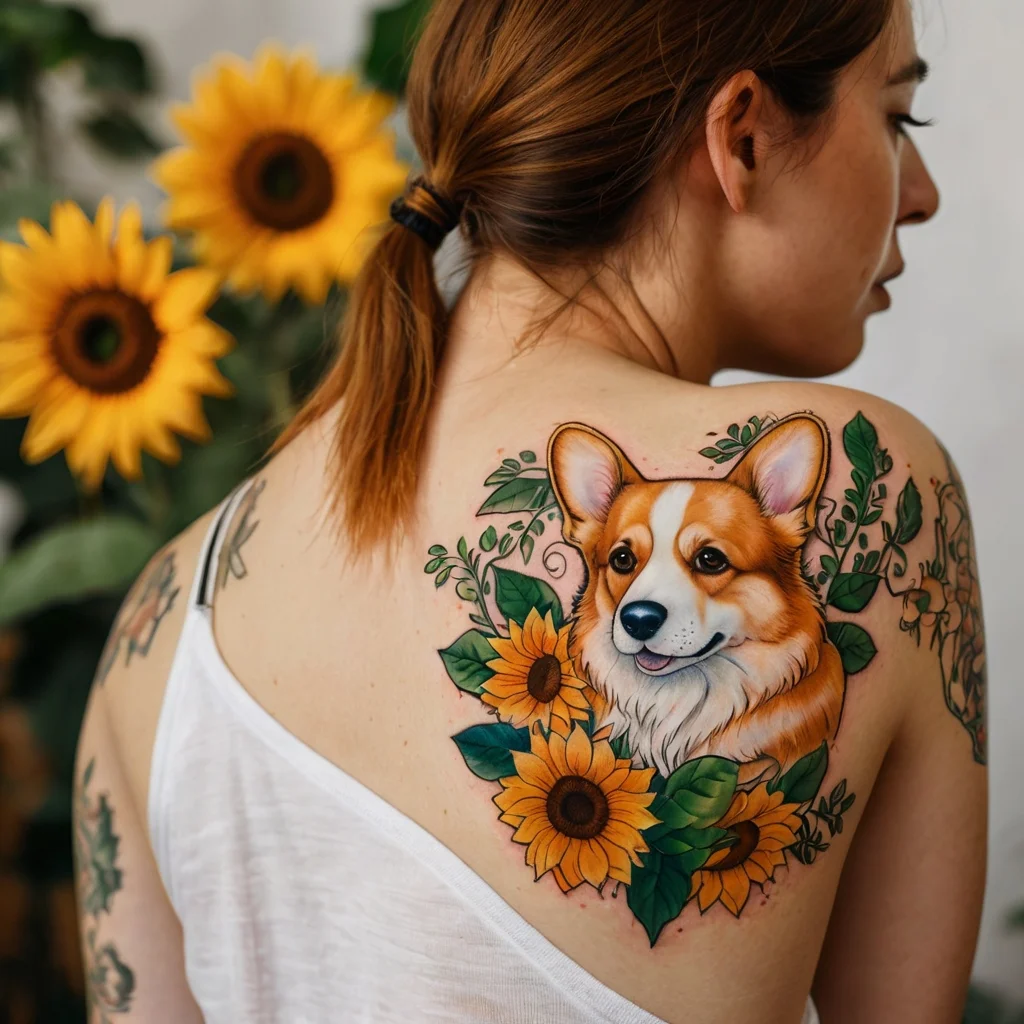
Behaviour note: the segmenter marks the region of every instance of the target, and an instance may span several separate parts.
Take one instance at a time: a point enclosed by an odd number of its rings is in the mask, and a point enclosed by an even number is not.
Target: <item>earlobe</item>
[[[614,501],[626,484],[639,479],[639,475],[619,448],[603,435],[582,424],[565,424],[555,431],[549,442],[548,465],[552,487],[563,514],[563,534],[566,540],[577,545],[583,544],[589,524],[603,524]]]

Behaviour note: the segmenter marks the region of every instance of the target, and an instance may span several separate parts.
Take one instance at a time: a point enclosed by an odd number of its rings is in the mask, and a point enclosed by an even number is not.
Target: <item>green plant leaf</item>
[[[878,445],[878,435],[874,427],[860,411],[845,427],[843,433],[844,450],[854,468],[861,471],[868,480],[873,480],[875,476],[875,455]]]
[[[428,554],[435,556],[446,556],[448,552],[446,547],[439,544],[434,544],[428,550]]]
[[[839,651],[845,673],[852,676],[867,667],[877,652],[876,648],[869,634],[860,626],[846,622],[829,622],[826,627],[829,638]]]
[[[667,780],[663,794],[664,798],[673,802],[684,812],[688,819],[682,827],[692,826],[698,828],[706,827],[719,820],[728,808],[736,788],[738,769],[737,762],[715,756],[707,756],[686,762],[674,771]]]
[[[526,511],[536,511],[545,507],[553,498],[547,477],[523,476],[518,477],[499,487],[491,493],[478,510],[477,515],[508,513]]]
[[[495,598],[499,610],[506,619],[523,625],[531,609],[535,607],[542,618],[550,609],[555,627],[560,627],[563,622],[561,602],[557,594],[549,584],[537,578],[498,566],[494,566],[496,587]]]
[[[874,574],[859,572],[841,573],[835,578],[829,590],[828,603],[842,611],[854,613],[862,611],[874,596],[880,582],[880,577]]]
[[[133,115],[123,110],[112,109],[106,112],[93,115],[82,122],[83,130],[93,143],[114,157],[127,160],[151,157],[161,152],[163,147]]]
[[[536,462],[537,458],[536,454],[530,450],[521,451],[519,456],[523,463],[528,464],[532,464]]]
[[[94,34],[87,42],[83,62],[86,84],[90,89],[119,91],[141,96],[150,92],[153,86],[151,70],[144,51],[140,45],[132,39],[121,37],[108,37]]]
[[[823,742],[820,747],[800,759],[784,774],[768,784],[768,792],[775,792],[781,789],[787,803],[802,803],[813,800],[827,771],[828,763],[828,753],[827,742]]]
[[[495,674],[486,666],[488,661],[496,659],[498,655],[485,636],[479,630],[469,630],[461,636],[449,647],[438,652],[452,681],[462,690],[478,695],[483,692],[483,684]]]
[[[640,855],[644,865],[639,868],[634,865],[631,870],[631,881],[627,894],[627,904],[645,928],[652,948],[666,924],[680,915],[690,894],[691,876],[685,869],[682,859],[676,856],[667,856],[655,850]]]
[[[530,748],[529,730],[525,728],[516,728],[506,723],[473,725],[452,737],[470,770],[480,778],[491,781],[516,774],[512,751],[528,752]]]
[[[521,538],[520,544],[520,548],[523,558],[524,564],[529,564],[534,550],[535,544],[534,538],[528,533],[524,533]]]
[[[48,606],[102,594],[117,595],[128,587],[160,546],[160,536],[153,528],[125,515],[109,515],[60,525],[33,539],[12,554],[0,568],[0,626]]]
[[[837,573],[839,568],[837,560],[833,556],[827,555],[822,555],[820,560],[822,568],[828,575],[833,576]]]
[[[922,499],[919,491],[912,478],[908,480],[897,501],[896,541],[901,544],[905,544],[913,540],[919,532],[922,526]]]
[[[405,0],[399,4],[375,11],[372,16],[369,48],[363,60],[363,71],[366,78],[380,89],[398,95],[404,93],[411,57],[425,17],[432,5],[432,0]]]
[[[484,552],[490,552],[497,544],[499,538],[493,524],[484,531],[479,540],[479,545]]]

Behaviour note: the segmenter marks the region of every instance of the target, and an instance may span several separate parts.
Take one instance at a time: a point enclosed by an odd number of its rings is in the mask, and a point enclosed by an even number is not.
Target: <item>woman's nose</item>
[[[904,145],[901,170],[901,193],[897,224],[924,223],[934,217],[939,208],[940,198],[938,189],[928,170],[920,153],[913,141],[908,138]]]

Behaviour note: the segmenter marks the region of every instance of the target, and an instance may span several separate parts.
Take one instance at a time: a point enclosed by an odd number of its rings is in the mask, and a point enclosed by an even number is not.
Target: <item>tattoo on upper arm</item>
[[[948,452],[943,448],[948,480],[931,479],[939,509],[935,527],[933,557],[920,565],[920,581],[904,593],[901,626],[920,644],[925,633],[928,637],[929,647],[937,653],[942,673],[943,691],[947,707],[970,734],[974,759],[983,765],[987,758],[986,707],[986,666],[981,598],[970,515],[962,481]]]
[[[703,915],[717,902],[739,917],[756,883],[764,892],[790,858],[809,866],[839,832],[856,797],[841,777],[822,790],[842,715],[847,679],[865,670],[878,652],[868,629],[852,620],[868,606],[884,581],[890,592],[907,574],[906,546],[923,527],[920,492],[909,479],[893,502],[886,481],[895,467],[871,423],[860,413],[843,430],[843,449],[851,468],[840,500],[824,495],[833,446],[825,422],[809,412],[752,418],[699,451],[711,475],[648,477],[615,441],[584,424],[563,424],[549,438],[546,467],[529,449],[503,461],[483,482],[487,493],[476,514],[484,523],[475,546],[461,536],[454,548],[433,544],[425,569],[439,589],[454,581],[456,596],[469,606],[469,628],[439,653],[448,677],[492,717],[452,737],[470,771],[501,788],[492,798],[538,880],[548,872],[566,894],[584,883],[615,896],[626,885],[626,903],[653,943],[691,900]]]
[[[134,972],[123,959],[115,943],[98,938],[103,920],[111,914],[114,897],[123,888],[124,876],[118,864],[119,837],[114,830],[114,814],[106,792],[94,797],[89,791],[95,764],[93,757],[84,770],[75,801],[74,847],[77,868],[79,901],[84,924],[87,993],[91,1015],[94,1009],[101,1024],[110,1024],[110,1016],[128,1013],[137,986]]]
[[[225,587],[229,578],[243,579],[249,573],[242,557],[242,549],[254,532],[260,522],[252,517],[256,504],[266,485],[266,481],[261,479],[250,485],[240,504],[240,513],[230,535],[223,546],[218,567],[221,589]]]
[[[144,657],[148,654],[162,621],[171,610],[180,591],[177,578],[176,552],[173,548],[155,558],[128,596],[119,612],[98,666],[96,679],[102,685],[120,656],[124,651],[124,665],[129,666],[134,655]]]

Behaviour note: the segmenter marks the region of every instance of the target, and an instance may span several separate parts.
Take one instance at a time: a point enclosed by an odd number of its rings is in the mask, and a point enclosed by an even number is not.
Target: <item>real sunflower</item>
[[[291,286],[312,304],[322,303],[333,281],[352,282],[374,240],[366,229],[387,220],[390,201],[403,190],[410,167],[396,158],[393,132],[383,130],[382,123],[395,107],[395,99],[374,90],[357,91],[356,75],[321,73],[311,55],[301,53],[290,56],[272,44],[261,49],[251,64],[230,56],[221,58],[195,83],[192,104],[175,107],[172,117],[188,144],[164,156],[156,163],[155,176],[168,193],[167,222],[175,230],[192,232],[198,258],[222,272],[233,286],[244,292],[260,290],[273,301]]]
[[[542,619],[536,608],[532,608],[521,628],[514,620],[509,622],[510,638],[491,638],[489,642],[498,656],[486,663],[495,674],[483,684],[482,701],[496,708],[501,719],[517,727],[530,726],[537,721],[567,737],[573,720],[588,720],[591,706],[585,692],[589,690],[587,683],[576,674],[575,664],[568,651],[570,626],[556,629],[550,609]]]
[[[553,731],[546,735],[538,722],[531,730],[531,752],[512,751],[517,775],[499,779],[504,790],[493,799],[502,812],[499,820],[516,828],[512,841],[528,846],[524,857],[538,879],[550,870],[564,893],[587,881],[598,889],[610,878],[629,885],[632,865],[642,866],[639,855],[649,849],[640,832],[659,822],[647,809],[656,796],[648,790],[655,768],[635,769],[628,759],[617,759],[607,739],[591,739],[581,725],[575,724],[568,739]]]
[[[751,882],[763,885],[773,879],[775,868],[786,864],[784,850],[795,843],[800,825],[799,804],[785,803],[782,790],[770,794],[765,782],[750,792],[742,791],[736,794],[726,814],[716,823],[716,827],[726,829],[737,838],[730,847],[715,852],[694,876],[691,891],[697,894],[698,905],[702,913],[718,900],[737,917],[748,900]]]
[[[21,447],[26,461],[39,462],[65,447],[68,464],[88,489],[98,488],[110,457],[123,477],[136,478],[141,474],[141,448],[167,462],[177,461],[181,451],[172,431],[197,441],[209,440],[210,430],[202,410],[201,394],[225,397],[233,393],[232,385],[219,373],[213,361],[231,350],[233,338],[203,315],[216,293],[219,278],[209,270],[192,268],[170,274],[173,241],[167,236],[145,242],[139,208],[130,204],[119,217],[115,239],[115,207],[109,197],[101,202],[93,225],[74,202],[56,202],[51,212],[51,235],[35,222],[24,220],[19,225],[25,246],[0,242],[0,416],[30,416]]]

